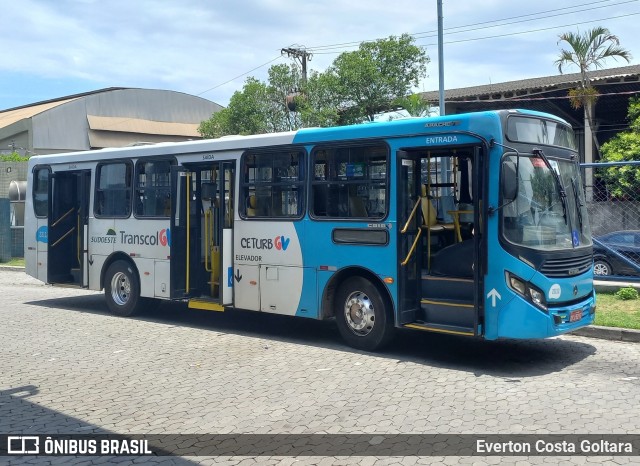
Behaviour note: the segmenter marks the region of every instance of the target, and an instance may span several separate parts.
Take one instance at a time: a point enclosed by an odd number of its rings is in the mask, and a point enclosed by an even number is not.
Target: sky
[[[270,65],[292,62],[281,50],[288,47],[304,48],[312,54],[308,69],[325,71],[340,53],[355,50],[361,42],[410,33],[429,55],[428,74],[415,92],[438,90],[437,0],[37,0],[0,0],[0,110],[110,87],[128,87],[171,90],[196,95],[226,106],[234,92],[241,90],[247,77],[252,76],[266,82]],[[444,48],[444,80],[446,89],[480,85],[559,74],[554,62],[560,53],[559,33],[583,31],[599,25],[608,28],[632,54],[631,64],[640,64],[640,0],[539,0],[535,1],[503,0],[464,1],[443,0]],[[610,60],[606,67],[625,66],[627,62]],[[564,72],[574,72],[578,69],[567,68]]]

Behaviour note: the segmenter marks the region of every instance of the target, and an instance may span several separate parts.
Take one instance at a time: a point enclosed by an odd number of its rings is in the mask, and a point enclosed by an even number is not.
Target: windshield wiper
[[[563,217],[566,225],[568,223],[567,212],[567,204],[566,193],[564,189],[558,173],[554,170],[545,154],[544,154],[542,150],[536,148],[532,150],[533,155],[539,156],[553,175],[559,196],[562,203],[563,213]]]
[[[579,191],[576,183],[574,178],[572,178],[571,181],[572,186],[575,199],[575,201],[578,207],[577,212],[578,221],[580,226],[580,230],[582,233],[583,229],[583,225],[582,208],[584,205],[579,195]]]

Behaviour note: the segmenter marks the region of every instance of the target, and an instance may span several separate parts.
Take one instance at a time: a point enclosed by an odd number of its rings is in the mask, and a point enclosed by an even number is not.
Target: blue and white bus
[[[26,272],[46,283],[104,291],[110,311],[128,317],[162,299],[188,302],[191,308],[221,311],[233,308],[317,319],[334,319],[348,345],[371,351],[387,343],[398,327],[484,338],[541,338],[559,335],[593,323],[595,308],[591,235],[573,131],[565,121],[551,115],[521,110],[508,110],[251,136],[231,136],[213,140],[167,143],[32,157],[29,166],[25,229]]]

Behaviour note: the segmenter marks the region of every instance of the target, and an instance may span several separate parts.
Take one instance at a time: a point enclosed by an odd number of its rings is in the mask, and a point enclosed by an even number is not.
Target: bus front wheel
[[[389,342],[393,334],[393,320],[390,314],[390,308],[376,286],[366,279],[361,277],[352,277],[345,281],[339,288],[336,295],[336,322],[341,335],[350,346],[367,351],[372,351],[380,348]]]
[[[140,311],[143,301],[140,295],[140,284],[136,273],[131,264],[122,260],[118,260],[109,266],[106,273],[105,280],[105,296],[109,310],[114,314],[125,317],[134,315]]]

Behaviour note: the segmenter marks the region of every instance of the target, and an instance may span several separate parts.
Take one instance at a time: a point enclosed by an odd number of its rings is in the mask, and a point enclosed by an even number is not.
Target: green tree
[[[300,116],[301,122],[304,127],[330,127],[339,124],[340,118],[339,106],[340,104],[340,99],[337,93],[337,84],[335,75],[327,73],[320,73],[313,71],[305,84],[302,93],[296,97],[296,110]]]
[[[417,86],[420,79],[426,75],[426,66],[429,60],[423,49],[415,45],[413,37],[407,34],[397,37],[391,36],[385,39],[362,43],[357,51],[341,53],[327,72],[335,77],[337,95],[340,100],[340,124],[350,124],[366,121],[373,121],[376,115],[393,110],[397,99],[409,95],[412,88]]]
[[[211,118],[202,122],[197,129],[204,138],[213,138],[231,134],[248,135],[284,131],[296,129],[301,126],[299,117],[287,109],[287,97],[291,90],[300,86],[300,73],[296,66],[283,65],[273,65],[268,71],[269,83],[264,83],[253,77],[247,78],[242,90],[234,93],[227,108],[213,114]]]
[[[425,100],[418,94],[413,94],[406,97],[403,97],[395,101],[396,105],[406,112],[409,116],[416,117],[427,117],[431,115],[432,111],[432,107],[431,103]]]
[[[559,36],[558,44],[565,41],[570,48],[562,49],[558,58],[555,62],[560,73],[563,74],[563,67],[570,66],[577,66],[581,75],[579,87],[570,91],[569,95],[574,108],[584,108],[589,126],[592,130],[594,143],[598,149],[599,144],[593,130],[594,126],[592,107],[597,97],[597,91],[591,84],[588,71],[604,67],[604,62],[609,58],[621,58],[629,62],[631,53],[619,45],[619,39],[606,28],[602,27],[596,27],[587,31],[583,34],[570,32],[564,33]]]
[[[413,44],[414,39],[406,34],[398,38],[391,37],[361,44],[358,51],[341,53],[326,72],[311,72],[307,82],[302,82],[300,69],[296,66],[274,65],[269,70],[269,82],[264,83],[252,77],[247,79],[242,90],[234,93],[227,108],[212,115],[210,119],[202,122],[198,129],[203,137],[217,137],[228,134],[253,134],[292,130],[305,126],[333,126],[337,124],[351,124],[374,119],[377,114],[397,108],[398,99],[409,95],[411,90],[426,73],[428,58],[421,48]],[[297,91],[292,112],[289,105],[293,91]]]
[[[602,151],[601,162],[613,162],[636,161],[640,159],[640,98],[632,98],[628,107],[629,130],[618,134],[602,146]],[[605,182],[609,195],[616,199],[629,199],[636,200],[640,198],[640,166],[623,166],[610,167],[599,171],[600,179]]]

